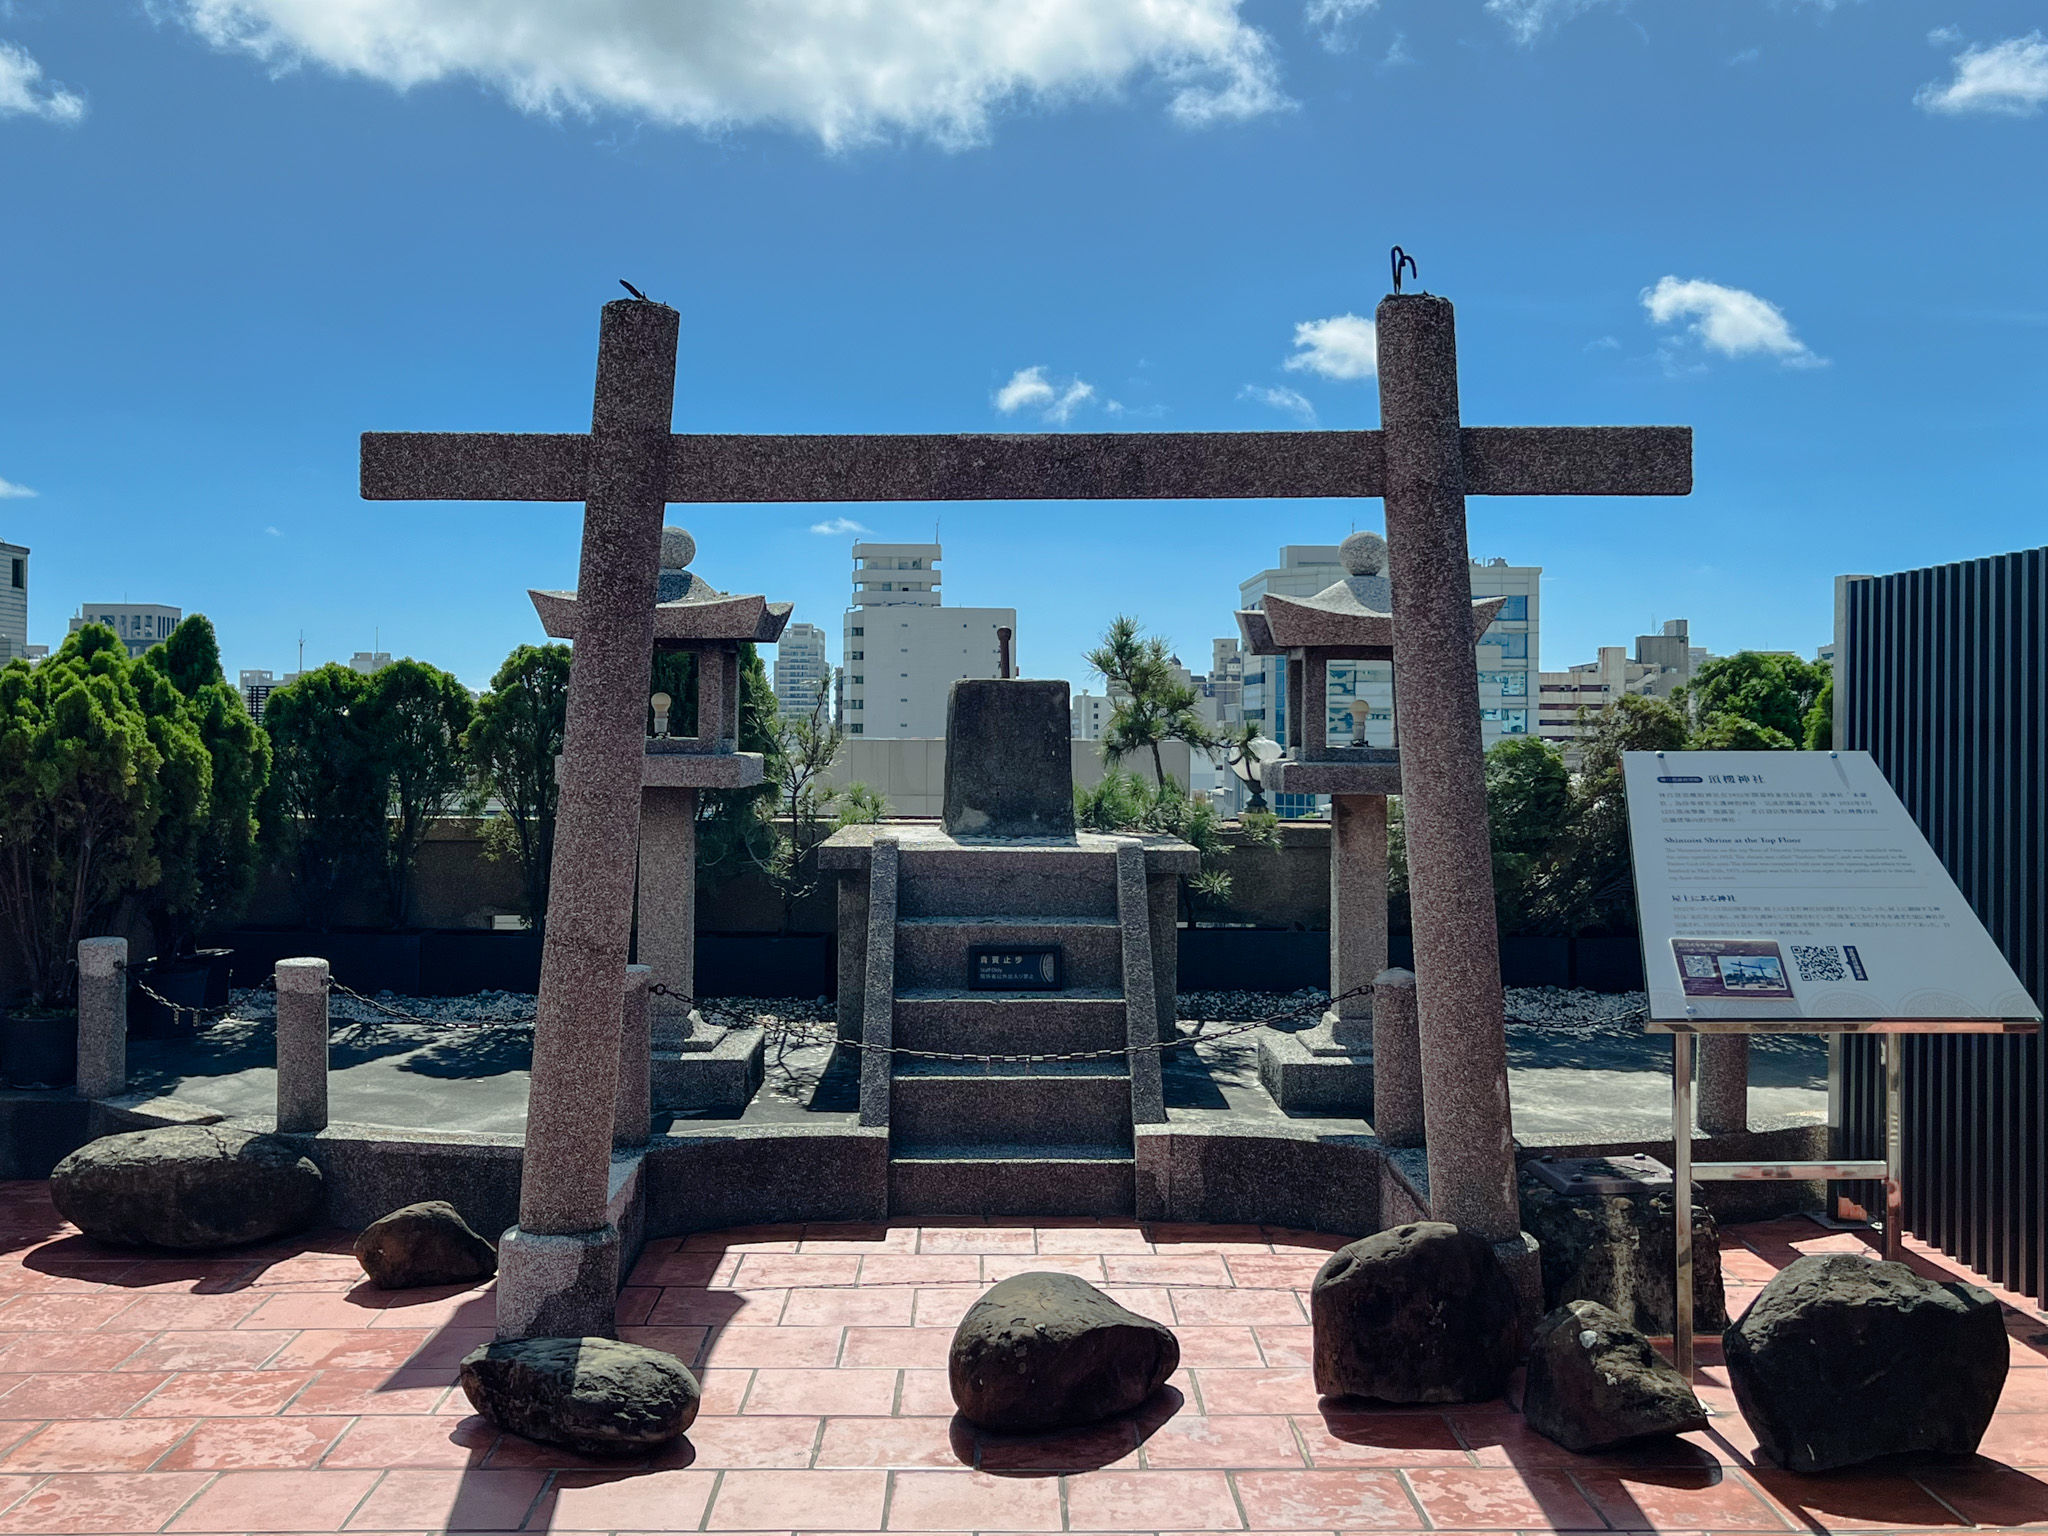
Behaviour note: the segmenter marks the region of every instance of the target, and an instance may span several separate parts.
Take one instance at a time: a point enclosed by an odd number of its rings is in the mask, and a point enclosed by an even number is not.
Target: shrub
[[[162,765],[122,641],[105,625],[85,625],[37,668],[17,660],[0,670],[0,915],[22,959],[31,1003],[41,1007],[69,1005],[76,997],[75,949],[124,893],[154,885],[159,871],[151,844],[159,814],[158,775]]]
[[[148,651],[140,664],[162,674],[184,701],[186,715],[208,759],[208,790],[189,839],[181,839],[175,859],[160,831],[157,854],[164,867],[160,882],[149,894],[148,909],[159,955],[190,953],[197,935],[241,914],[258,874],[258,806],[271,772],[269,736],[249,714],[240,693],[224,680],[212,625],[197,613],[183,621],[164,642]]]
[[[408,657],[379,670],[369,678],[361,707],[374,756],[375,771],[385,786],[388,811],[383,867],[386,896],[393,925],[404,927],[410,918],[414,866],[431,818],[446,813],[469,781],[469,764],[460,745],[475,713],[469,693],[453,675]]]
[[[520,645],[505,658],[480,701],[462,743],[481,793],[497,798],[504,813],[487,824],[486,839],[494,846],[502,839],[518,860],[523,878],[522,911],[536,931],[545,927],[558,797],[555,763],[563,744],[571,648],[560,643],[542,646]]]
[[[355,881],[379,867],[384,850],[387,791],[375,742],[367,729],[366,708],[370,679],[336,662],[306,673],[271,694],[264,709],[274,760],[261,814],[266,843],[279,857],[308,926],[323,931],[332,926],[341,898]]]

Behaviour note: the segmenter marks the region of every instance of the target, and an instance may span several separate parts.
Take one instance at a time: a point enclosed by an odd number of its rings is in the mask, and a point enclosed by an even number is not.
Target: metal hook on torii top
[[[1390,257],[1392,268],[1392,290],[1395,295],[1401,295],[1404,267],[1408,275],[1420,277],[1414,258],[1406,253],[1398,244],[1391,248]]]

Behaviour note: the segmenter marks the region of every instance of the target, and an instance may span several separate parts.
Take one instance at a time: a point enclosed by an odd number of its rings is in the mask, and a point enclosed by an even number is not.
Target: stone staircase
[[[1158,1057],[1120,1054],[1130,1041],[1156,1041],[1160,1029],[1146,850],[1136,840],[1086,835],[1059,843],[957,842],[942,835],[876,841],[870,875],[864,1036],[869,1042],[962,1055],[1119,1052],[1078,1061],[980,1062],[869,1053],[863,1063],[862,1119],[890,1128],[890,1209],[899,1214],[1129,1215],[1135,1210],[1134,1124],[1162,1120]],[[1063,986],[1055,992],[991,992],[969,988],[969,954],[975,945],[1058,944],[1064,958]]]

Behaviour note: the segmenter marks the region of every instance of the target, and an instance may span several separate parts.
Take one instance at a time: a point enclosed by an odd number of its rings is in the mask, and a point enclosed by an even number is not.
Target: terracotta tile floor
[[[490,1290],[381,1294],[364,1287],[341,1232],[202,1260],[100,1249],[56,1220],[42,1183],[0,1184],[0,1533],[588,1531],[839,1532],[1563,1531],[1786,1532],[2048,1528],[2048,1318],[2009,1296],[2014,1373],[1982,1455],[1967,1462],[1801,1478],[1750,1464],[1752,1445],[1710,1344],[1700,1392],[1717,1414],[1711,1431],[1627,1456],[1577,1458],[1531,1433],[1507,1402],[1418,1411],[1319,1402],[1310,1383],[1304,1290],[1335,1238],[1277,1229],[1088,1224],[774,1228],[701,1234],[651,1245],[621,1302],[625,1336],[681,1355],[703,1375],[705,1409],[686,1441],[634,1464],[598,1463],[499,1433],[466,1410],[454,1364],[490,1334]],[[1079,1272],[1178,1331],[1185,1363],[1168,1390],[1132,1418],[1057,1438],[983,1436],[954,1421],[943,1365],[952,1326],[985,1283],[1032,1266]],[[1797,1253],[1861,1246],[1861,1239],[1790,1220],[1732,1230],[1724,1244],[1733,1310]],[[1942,1261],[1919,1249],[1912,1262],[1948,1274]]]

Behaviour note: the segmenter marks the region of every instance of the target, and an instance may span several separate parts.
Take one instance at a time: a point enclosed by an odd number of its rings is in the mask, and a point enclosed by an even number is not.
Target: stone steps
[[[1108,988],[1071,988],[1058,993],[1014,994],[931,988],[897,993],[893,1043],[909,1048],[975,1054],[1054,1053],[1118,1049],[1125,1043],[1127,1026],[1122,994]]]
[[[1135,1162],[1127,1151],[1104,1147],[1033,1145],[1009,1146],[933,1146],[910,1156],[892,1156],[889,1173],[891,1211],[899,1214],[1028,1217],[1061,1215],[1127,1217],[1135,1210]]]
[[[973,1056],[1119,1051],[1128,1035],[1115,853],[1100,847],[1023,841],[901,848],[896,893],[892,1042],[900,1047]],[[890,1209],[903,1214],[1072,1215],[1129,1216],[1136,1207],[1131,1073],[1128,1061],[1119,1054],[1074,1062],[986,1063],[903,1056],[892,1059],[889,1090]],[[967,987],[970,948],[979,945],[1060,945],[1066,986],[1055,992],[981,992]]]
[[[1133,1141],[1129,1070],[1125,1061],[1015,1065],[931,1061],[898,1057],[891,1087],[891,1156],[915,1156],[934,1146],[1083,1146],[1119,1149],[1128,1156]]]
[[[970,946],[1058,944],[1063,952],[1066,985],[1070,988],[1120,988],[1122,971],[1121,934],[1114,916],[1082,914],[985,916],[946,914],[898,920],[896,982],[899,990],[965,987]]]
[[[900,857],[898,918],[969,917],[996,911],[1011,917],[1057,917],[1076,915],[1117,919],[1114,855],[1066,846],[1005,845],[1000,847],[903,848]]]

